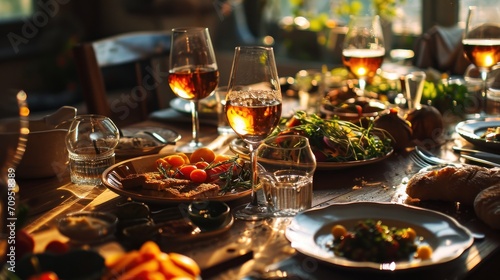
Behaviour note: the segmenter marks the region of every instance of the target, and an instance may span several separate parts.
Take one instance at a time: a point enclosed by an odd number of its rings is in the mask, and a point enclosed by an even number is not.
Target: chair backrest
[[[170,32],[134,32],[107,38],[96,41],[82,43],[74,47],[73,52],[86,106],[88,113],[104,115],[110,117],[118,124],[128,124],[146,119],[151,111],[158,109],[159,98],[158,91],[162,88],[161,84],[167,84],[168,70],[168,59],[170,47]],[[120,88],[118,94],[114,96],[114,100],[109,97],[106,74],[126,85],[130,88]],[[126,67],[133,69],[134,78],[123,74]],[[113,76],[110,72],[115,70],[119,72]]]

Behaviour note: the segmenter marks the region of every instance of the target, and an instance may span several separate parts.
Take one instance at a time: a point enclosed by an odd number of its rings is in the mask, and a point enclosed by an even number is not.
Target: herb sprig
[[[315,114],[308,114],[303,111],[296,111],[292,119],[282,119],[281,124],[273,133],[272,136],[286,134],[300,134],[309,138],[310,144],[316,155],[320,154],[324,156],[326,162],[341,162],[370,159],[380,157],[385,155],[392,150],[391,141],[391,137],[383,130],[374,127],[373,121],[368,121],[366,127],[359,126],[351,122],[337,119],[337,118],[326,120]]]

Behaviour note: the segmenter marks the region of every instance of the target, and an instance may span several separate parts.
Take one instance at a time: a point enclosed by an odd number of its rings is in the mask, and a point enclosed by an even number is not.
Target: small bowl
[[[210,230],[215,229],[221,227],[228,218],[230,214],[230,207],[226,203],[219,201],[197,201],[191,203],[188,207],[188,214],[191,221],[202,230]]]
[[[114,214],[101,212],[83,211],[81,212],[76,212],[68,214],[63,218],[58,221],[57,227],[60,232],[71,239],[71,241],[78,243],[92,243],[99,242],[112,235],[115,233],[117,222],[118,224],[118,219]]]

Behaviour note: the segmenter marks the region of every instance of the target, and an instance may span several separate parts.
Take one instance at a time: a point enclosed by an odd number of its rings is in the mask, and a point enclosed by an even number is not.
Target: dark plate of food
[[[277,135],[298,134],[306,136],[309,140],[312,150],[316,157],[317,165],[317,170],[327,170],[342,169],[376,163],[389,157],[393,152],[390,136],[382,131],[375,128],[366,129],[348,121],[330,119],[332,120],[326,120],[314,114],[308,114],[302,111],[297,111],[292,118],[283,118],[279,127],[271,136]],[[249,157],[249,151],[245,143],[241,139],[237,138],[230,142],[230,149],[235,153],[244,157]],[[363,141],[359,139],[371,139],[368,141]]]
[[[370,269],[380,271],[395,271],[413,269],[442,264],[453,260],[461,256],[464,251],[472,245],[473,238],[469,230],[462,226],[453,218],[439,212],[412,206],[390,203],[357,202],[332,205],[321,208],[311,209],[298,214],[286,229],[286,237],[291,242],[291,246],[306,255],[333,265],[358,269]],[[379,260],[370,256],[359,256],[349,255],[349,249],[336,247],[339,241],[335,236],[349,236],[349,233],[354,231],[359,224],[371,220],[390,230],[400,231],[409,238],[413,249],[403,252],[398,252],[394,260],[387,260],[385,256]],[[378,250],[391,250],[409,246],[389,248],[373,246]],[[383,242],[382,238],[370,239],[370,242]],[[344,233],[337,232],[339,227],[344,227]],[[366,234],[361,237],[369,238]],[[398,240],[399,244],[403,240]],[[412,231],[408,232],[409,227]]]
[[[487,149],[496,150],[500,150],[500,119],[494,119],[492,120],[484,121],[472,120],[468,120],[458,123],[455,128],[456,132],[462,137],[469,142],[476,146],[481,147]]]
[[[155,203],[174,203],[191,202],[195,200],[204,199],[223,201],[229,201],[241,198],[250,195],[251,190],[245,183],[245,181],[240,180],[242,184],[234,185],[230,182],[217,178],[209,182],[202,182],[198,183],[182,178],[166,178],[159,170],[157,161],[169,155],[160,156],[158,155],[149,155],[126,160],[118,163],[110,167],[104,171],[101,177],[104,185],[113,192],[137,201]],[[224,175],[231,165],[223,166],[213,167],[214,176]],[[238,171],[240,175],[248,174],[248,164],[239,164]],[[229,157],[229,161],[238,160],[237,157]],[[242,179],[242,177],[238,177],[232,180]]]

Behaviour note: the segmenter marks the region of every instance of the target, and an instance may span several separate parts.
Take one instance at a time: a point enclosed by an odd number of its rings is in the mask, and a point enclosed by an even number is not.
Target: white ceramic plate
[[[352,268],[358,268],[382,270],[402,270],[441,264],[457,258],[468,248],[473,244],[473,238],[470,232],[453,218],[438,212],[401,204],[365,202],[359,203],[349,203],[332,205],[322,208],[309,210],[296,215],[286,230],[286,237],[291,242],[291,246],[306,255],[334,265]],[[415,229],[418,236],[423,238],[423,242],[431,246],[433,250],[432,258],[424,261],[412,258],[407,261],[383,264],[371,262],[358,262],[334,255],[333,251],[327,247],[327,243],[332,241],[333,237],[331,233],[332,226],[336,224],[342,224],[348,229],[353,227],[356,222],[370,218],[380,220],[388,226],[403,227],[411,227]]]
[[[175,203],[192,202],[196,198],[180,198],[162,197],[162,192],[160,191],[137,189],[123,189],[119,178],[134,173],[140,173],[157,171],[156,166],[156,160],[162,156],[156,155],[148,155],[127,160],[117,163],[104,171],[101,177],[103,184],[112,191],[120,195],[131,198],[132,200],[153,203]],[[251,194],[251,189],[242,189],[234,192],[212,197],[206,199],[222,201],[229,201],[241,198]]]
[[[132,157],[159,153],[158,152],[168,144],[164,144],[155,139],[150,135],[143,132],[145,131],[152,132],[156,133],[165,139],[168,143],[175,143],[181,138],[180,134],[172,130],[162,128],[154,127],[143,127],[139,128],[126,128],[122,129],[123,136],[120,140],[119,146],[115,150],[116,156],[121,156]],[[137,138],[137,145],[131,145],[132,138]],[[123,141],[129,141],[126,143]]]
[[[317,170],[332,170],[343,169],[371,164],[381,161],[387,158],[393,154],[393,149],[385,155],[380,157],[370,159],[353,161],[339,162],[317,162]],[[229,146],[232,151],[237,154],[245,158],[249,158],[249,153],[248,149],[243,141],[239,138],[236,138],[230,142]]]
[[[483,121],[469,120],[458,123],[455,128],[456,132],[462,137],[469,142],[479,147],[482,147],[488,149],[500,150],[500,141],[487,141],[480,136],[486,132],[487,128],[496,127],[500,127],[500,119],[496,119],[488,121]]]

